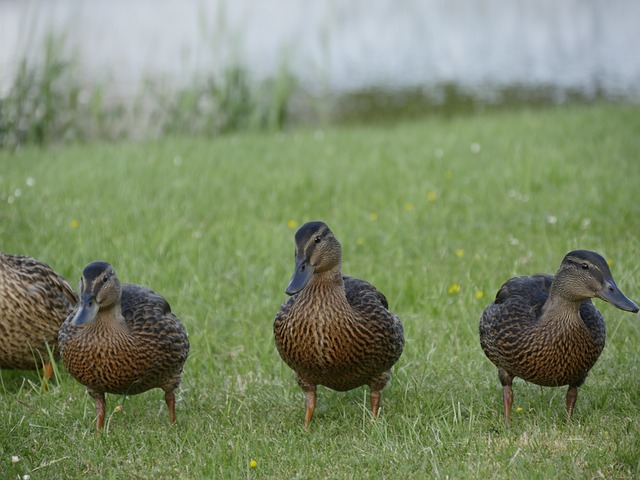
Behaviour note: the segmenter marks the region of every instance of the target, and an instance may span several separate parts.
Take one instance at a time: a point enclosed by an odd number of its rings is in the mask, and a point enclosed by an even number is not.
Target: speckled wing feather
[[[3,259],[8,268],[3,268],[0,277],[2,283],[11,282],[14,286],[22,286],[23,295],[27,294],[53,312],[60,312],[58,316],[64,320],[68,314],[78,302],[77,294],[65,279],[54,271],[47,265],[30,257],[18,255],[3,255]]]
[[[161,368],[165,363],[167,369],[182,371],[182,365],[187,361],[189,350],[189,344],[186,329],[176,316],[172,312],[169,304],[165,298],[144,286],[132,284],[123,284],[122,289],[121,306],[122,314],[132,333],[143,338],[147,337],[152,348],[158,352],[156,357],[157,367]]]
[[[521,276],[512,278],[503,284],[496,295],[495,301],[485,309],[482,316],[480,325],[481,339],[486,335],[494,333],[505,325],[504,318],[509,318],[518,324],[526,324],[530,322],[536,322],[540,317],[543,306],[549,295],[549,290],[554,276],[550,274],[539,274],[531,276]]]
[[[389,308],[388,302],[383,293],[379,291],[371,284],[363,280],[349,276],[343,275],[343,278],[347,299],[351,305],[356,309],[358,305],[369,303],[373,304],[380,303],[385,309]],[[365,302],[366,295],[373,295]]]
[[[581,304],[580,311],[580,316],[590,332],[597,341],[601,350],[604,349],[606,334],[606,326],[604,317],[601,313],[594,305],[590,299],[587,299]]]
[[[47,265],[30,257],[18,255],[0,254],[0,368],[32,369],[37,367],[37,355],[47,358],[47,345],[53,350],[54,356],[58,357],[57,344],[57,333],[60,326],[77,302],[77,296],[66,280]]]
[[[366,322],[370,335],[374,335],[381,350],[384,354],[380,358],[386,358],[387,362],[384,368],[391,368],[399,359],[404,347],[404,336],[402,323],[398,317],[388,309],[388,302],[383,293],[379,291],[371,284],[358,278],[343,276],[347,299],[352,308],[360,313],[360,317]]]

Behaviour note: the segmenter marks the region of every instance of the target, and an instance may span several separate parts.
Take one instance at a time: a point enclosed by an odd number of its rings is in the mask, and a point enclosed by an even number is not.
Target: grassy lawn
[[[566,252],[580,247],[604,254],[623,293],[640,302],[640,107],[592,106],[418,121],[386,127],[361,127],[202,139],[170,139],[142,144],[96,145],[0,153],[0,250],[27,254],[45,261],[76,285],[87,262],[109,260],[123,282],[143,283],[164,295],[190,332],[191,350],[177,404],[177,423],[171,427],[160,389],[125,399],[108,395],[105,432],[96,435],[93,402],[59,363],[53,388],[42,394],[37,373],[4,371],[0,375],[0,474],[4,478],[211,478],[624,478],[640,476],[640,318],[595,300],[608,322],[607,347],[580,392],[572,423],[564,424],[564,388],[548,389],[515,381],[512,431],[505,430],[498,373],[480,349],[477,329],[481,313],[505,280],[513,275],[555,271]],[[317,410],[308,432],[303,427],[305,397],[275,349],[271,325],[293,270],[293,235],[298,225],[315,218],[326,221],[343,245],[344,272],[370,281],[384,292],[405,326],[406,348],[382,397],[381,415],[375,423],[369,416],[367,388],[341,393],[319,387]]]

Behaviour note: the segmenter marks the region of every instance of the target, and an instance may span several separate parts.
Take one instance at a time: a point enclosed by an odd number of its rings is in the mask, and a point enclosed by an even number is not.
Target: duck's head
[[[621,292],[615,282],[605,259],[597,253],[586,250],[575,250],[567,254],[564,258],[556,276],[560,281],[560,286],[564,295],[579,300],[597,297],[609,303],[622,310],[635,313],[639,310],[638,306]]]
[[[96,261],[89,264],[84,268],[80,283],[80,304],[78,309],[73,318],[71,319],[70,324],[76,327],[81,327],[90,324],[95,318],[100,309],[107,308],[114,305],[120,299],[122,288],[119,280],[113,268],[108,262]]]
[[[289,295],[293,295],[305,288],[313,276],[332,270],[338,269],[340,272],[342,253],[340,243],[326,224],[319,221],[314,221],[303,224],[295,235],[295,271],[285,291]]]

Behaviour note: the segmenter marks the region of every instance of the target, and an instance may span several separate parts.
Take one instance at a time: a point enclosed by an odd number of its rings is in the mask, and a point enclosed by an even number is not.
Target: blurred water
[[[0,0],[0,85],[6,86],[22,56],[36,56],[48,29],[65,33],[70,47],[78,54],[87,82],[107,81],[113,91],[125,97],[139,93],[144,77],[162,78],[174,85],[189,83],[197,73],[218,72],[230,63],[241,62],[257,80],[275,76],[284,61],[307,91],[319,93],[346,93],[376,88],[385,90],[428,89],[435,85],[452,84],[488,95],[497,88],[516,85],[527,87],[551,86],[580,92],[586,96],[598,94],[635,99],[640,99],[640,0],[318,0],[305,2],[298,0],[202,0]]]

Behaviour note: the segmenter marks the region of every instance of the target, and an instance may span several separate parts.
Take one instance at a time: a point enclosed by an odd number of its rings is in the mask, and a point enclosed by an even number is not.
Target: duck
[[[479,325],[480,344],[485,354],[498,370],[498,376],[502,386],[506,427],[510,429],[510,414],[513,401],[512,381],[517,377],[537,385],[551,387],[568,386],[565,402],[567,420],[571,419],[578,396],[578,388],[584,383],[589,372],[598,359],[605,346],[606,330],[604,317],[590,299],[597,298],[609,303],[620,310],[637,313],[639,307],[623,294],[616,284],[606,260],[598,253],[587,250],[574,250],[565,255],[556,274],[538,274],[511,278],[502,285],[492,303],[483,311]]]
[[[183,368],[188,356],[190,346],[186,329],[174,313],[166,299],[159,294],[142,285],[121,283],[112,265],[103,261],[93,261],[84,268],[79,287],[80,299],[76,308],[61,325],[58,337],[62,360],[72,377],[85,386],[89,395],[95,402],[97,431],[102,432],[105,415],[105,393],[120,395],[136,395],[155,388],[164,390],[171,424],[175,423],[175,391],[180,386]]]
[[[295,271],[284,292],[291,297],[278,309],[274,322],[275,343],[281,359],[295,372],[297,382],[305,394],[305,428],[309,426],[316,406],[317,386],[321,385],[337,391],[348,391],[365,385],[369,386],[372,418],[377,418],[382,391],[390,379],[390,371],[403,352],[404,342],[403,326],[399,317],[390,311],[386,297],[371,284],[358,278],[342,275],[342,246],[325,222],[313,221],[300,226],[295,235]]]
[[[64,277],[54,271],[48,264],[28,256],[16,254],[0,253],[0,369],[35,370],[42,368],[43,384],[44,388],[54,372],[52,362],[58,358],[58,329],[77,304],[78,298],[74,290]]]

